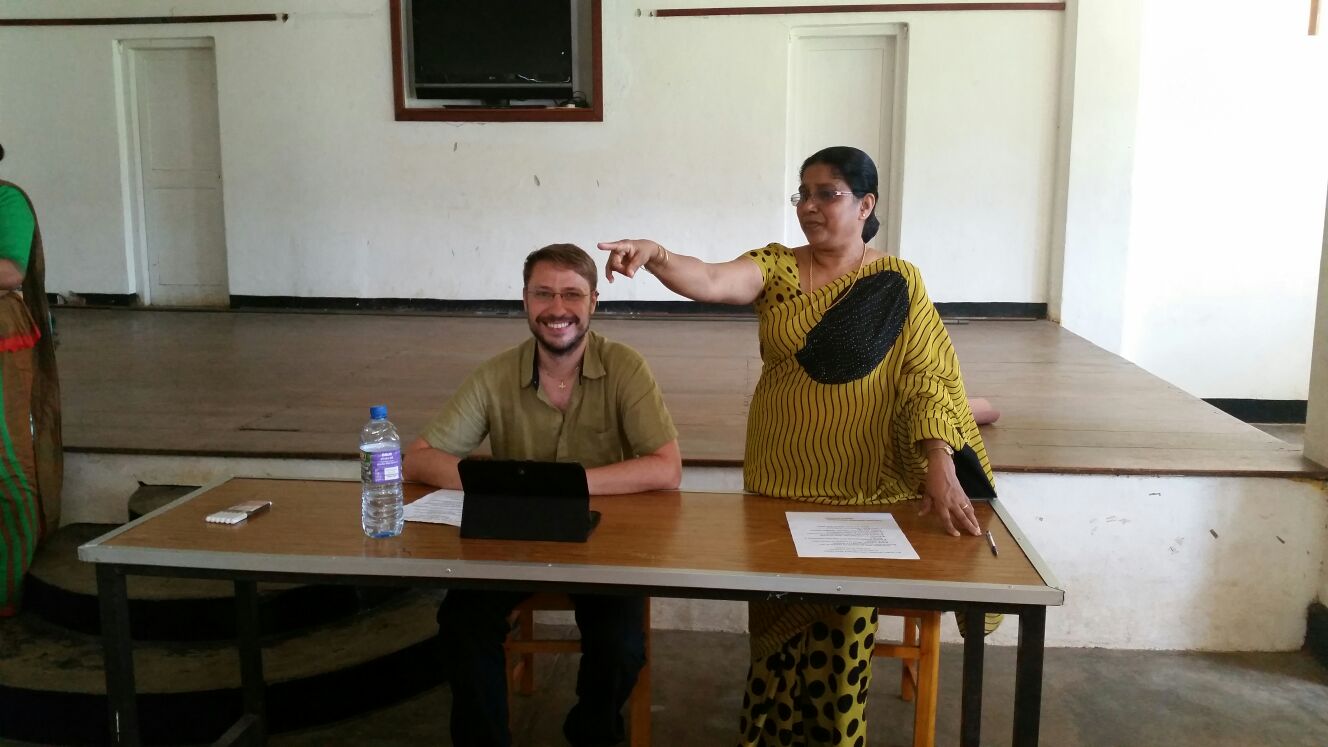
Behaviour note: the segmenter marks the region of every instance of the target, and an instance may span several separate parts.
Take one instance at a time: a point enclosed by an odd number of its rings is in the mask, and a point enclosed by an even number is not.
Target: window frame
[[[586,92],[590,106],[574,108],[553,108],[541,105],[529,106],[494,107],[479,105],[425,105],[411,104],[407,97],[406,35],[402,0],[390,0],[390,25],[395,121],[510,122],[603,122],[602,27],[602,13],[601,0],[581,0],[590,6],[591,22],[591,90]]]

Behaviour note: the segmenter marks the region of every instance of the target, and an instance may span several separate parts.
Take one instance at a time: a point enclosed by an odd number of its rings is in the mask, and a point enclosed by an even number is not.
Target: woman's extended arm
[[[597,247],[610,253],[605,272],[607,280],[613,282],[615,272],[630,278],[643,266],[652,273],[668,288],[676,293],[697,301],[738,305],[752,303],[758,298],[765,282],[759,265],[744,256],[727,262],[709,263],[696,258],[671,252],[652,240],[638,239],[599,243]]]

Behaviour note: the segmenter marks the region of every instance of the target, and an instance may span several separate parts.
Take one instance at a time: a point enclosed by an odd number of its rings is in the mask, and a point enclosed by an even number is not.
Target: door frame
[[[149,251],[146,234],[145,189],[142,168],[142,144],[138,109],[137,82],[132,58],[135,51],[161,49],[213,49],[215,70],[215,37],[174,38],[121,39],[116,41],[116,86],[120,94],[117,98],[117,112],[121,143],[121,181],[124,198],[125,252],[132,290],[138,294],[141,305],[152,305],[152,292]]]
[[[799,58],[797,42],[804,39],[856,36],[895,36],[895,52],[889,168],[887,173],[878,174],[878,188],[882,194],[876,214],[884,207],[887,215],[879,235],[884,239],[884,246],[877,240],[879,250],[896,257],[900,256],[902,225],[902,197],[908,68],[908,23],[889,23],[883,24],[828,25],[795,27],[789,30],[785,138],[787,173],[795,175],[807,153],[796,153],[797,123],[792,104],[798,81]]]

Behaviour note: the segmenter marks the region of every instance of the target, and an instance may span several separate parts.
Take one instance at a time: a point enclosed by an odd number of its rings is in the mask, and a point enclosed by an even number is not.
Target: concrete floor
[[[1097,649],[1050,649],[1046,661],[1041,745],[1052,747],[1138,747],[1148,745],[1223,747],[1322,747],[1328,744],[1328,672],[1306,653],[1247,654],[1121,651]],[[746,666],[744,634],[655,631],[653,742],[662,746],[710,747],[733,744]],[[319,747],[385,745],[446,744],[450,695],[442,686],[396,706],[355,719],[297,733],[275,735],[269,742],[275,747]],[[515,714],[514,745],[562,745],[560,721],[572,702],[576,660],[571,654],[537,659],[540,686],[535,696],[519,699]],[[898,700],[898,661],[885,659],[876,663],[870,707],[872,747],[905,747],[911,744],[911,705]],[[988,648],[982,745],[992,747],[1010,744],[1014,649]],[[957,745],[961,648],[945,645],[936,744]]]

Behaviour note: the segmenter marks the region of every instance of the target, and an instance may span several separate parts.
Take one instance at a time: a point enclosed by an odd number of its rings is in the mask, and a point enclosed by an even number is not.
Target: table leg
[[[251,718],[252,727],[247,736],[253,744],[263,744],[265,740],[265,687],[262,662],[262,653],[259,637],[259,609],[256,582],[252,581],[236,580],[235,591],[237,622],[237,633],[240,661],[242,697],[245,716]]]
[[[962,747],[979,747],[980,741],[984,659],[985,651],[984,624],[984,613],[981,609],[969,607],[965,610],[963,678],[961,700],[961,712],[960,743]]]
[[[96,564],[96,570],[108,705],[109,729],[112,744],[122,747],[137,747],[140,743],[135,690],[133,657],[125,574],[120,568],[106,564]]]
[[[1046,607],[1033,607],[1019,613],[1019,634],[1016,670],[1014,717],[1014,726],[1012,744],[1016,747],[1035,747],[1039,740],[1040,712],[1043,671]]]

